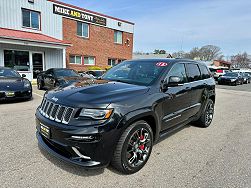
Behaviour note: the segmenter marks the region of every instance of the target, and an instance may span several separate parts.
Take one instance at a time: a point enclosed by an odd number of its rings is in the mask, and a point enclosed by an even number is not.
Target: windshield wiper
[[[112,81],[119,82],[123,83],[132,84],[131,82],[123,80],[110,80]]]

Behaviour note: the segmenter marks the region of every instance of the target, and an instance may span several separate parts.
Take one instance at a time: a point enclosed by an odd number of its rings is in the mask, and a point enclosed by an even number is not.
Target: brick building
[[[35,79],[37,75],[40,71],[44,71],[50,68],[57,68],[64,67],[73,68],[79,71],[87,70],[91,66],[98,66],[104,68],[115,65],[123,60],[132,58],[134,25],[133,23],[106,15],[64,3],[56,0],[0,0],[0,66],[4,66],[13,68],[22,73],[27,75],[30,80]]]

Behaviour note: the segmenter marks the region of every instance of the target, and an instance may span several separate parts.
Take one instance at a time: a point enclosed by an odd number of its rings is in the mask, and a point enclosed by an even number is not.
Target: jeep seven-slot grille
[[[57,122],[61,122],[65,124],[68,124],[71,118],[74,111],[74,109],[69,107],[64,106],[57,104],[56,104],[45,99],[43,99],[42,103],[41,103],[39,111],[44,117],[48,118]]]

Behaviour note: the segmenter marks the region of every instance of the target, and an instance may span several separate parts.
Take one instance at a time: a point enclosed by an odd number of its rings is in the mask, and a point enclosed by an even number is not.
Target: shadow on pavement
[[[58,167],[70,173],[74,174],[78,176],[82,176],[86,177],[99,175],[103,173],[104,171],[104,169],[85,169],[82,167],[72,164],[67,163],[49,154],[45,151],[39,147],[39,144],[38,147],[40,151],[47,160],[48,160]]]

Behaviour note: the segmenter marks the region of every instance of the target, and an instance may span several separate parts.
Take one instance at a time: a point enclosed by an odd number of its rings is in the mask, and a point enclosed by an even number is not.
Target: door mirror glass
[[[168,86],[171,87],[180,86],[178,85],[182,84],[182,79],[180,77],[176,76],[171,76],[170,78],[169,76]]]

